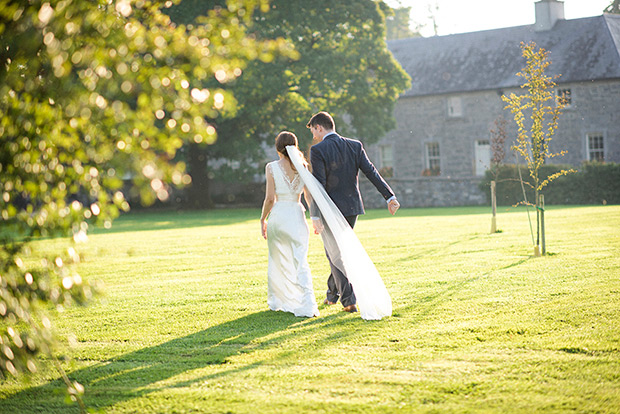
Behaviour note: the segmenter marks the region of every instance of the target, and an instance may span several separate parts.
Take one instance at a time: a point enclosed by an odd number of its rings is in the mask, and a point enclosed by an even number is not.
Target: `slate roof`
[[[551,75],[563,75],[555,83],[562,83],[608,79],[620,79],[620,15],[605,14],[600,16],[568,20],[559,20],[550,31],[535,32],[534,25],[521,26],[445,36],[393,40],[388,42],[388,48],[412,78],[412,87],[402,95],[407,96],[418,96],[516,87],[522,83],[522,78],[515,76],[526,63],[521,54],[520,43],[532,41],[551,52],[549,58],[552,62],[547,71]]]

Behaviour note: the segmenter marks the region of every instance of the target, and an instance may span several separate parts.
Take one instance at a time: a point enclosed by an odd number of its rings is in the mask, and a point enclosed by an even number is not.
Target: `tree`
[[[386,36],[388,40],[397,39],[416,37],[420,37],[419,31],[413,31],[410,26],[411,18],[411,7],[392,8],[386,7],[382,9],[386,17]]]
[[[428,11],[428,18],[432,24],[434,36],[438,36],[438,32],[439,26],[437,22],[437,14],[439,11],[439,6],[436,2],[434,5],[429,4],[427,9]]]
[[[198,170],[191,169],[193,186],[200,186],[203,196],[209,186],[200,182],[199,177],[220,179],[222,173],[210,166],[206,173],[204,169],[211,159],[236,159],[249,174],[260,171],[259,163],[264,156],[263,144],[267,142],[271,146],[275,136],[282,129],[292,130],[300,139],[302,148],[309,146],[311,137],[305,126],[312,113],[325,109],[335,116],[340,132],[354,135],[368,142],[376,141],[396,124],[392,114],[395,102],[399,95],[409,87],[409,77],[391,55],[385,43],[385,18],[381,4],[371,0],[334,2],[326,0],[272,0],[268,12],[257,13],[246,29],[259,40],[286,39],[297,57],[277,57],[271,60],[257,60],[250,63],[241,76],[226,84],[240,102],[235,116],[219,118],[216,122],[220,135],[227,139],[202,148],[201,152],[190,151],[193,155],[202,157],[196,164]],[[197,15],[196,0],[184,0],[178,7],[173,18],[183,22],[182,15],[190,19]]]
[[[204,119],[216,119],[221,114],[234,113],[235,103],[232,93],[221,86],[223,80],[237,77],[250,59],[277,52],[279,44],[257,41],[246,35],[243,22],[249,22],[256,7],[267,8],[265,0],[231,0],[222,7],[209,10],[194,27],[172,26],[169,17],[161,12],[164,1],[97,0],[31,1],[3,0],[0,9],[0,150],[0,318],[0,375],[35,372],[37,354],[55,355],[49,309],[87,303],[98,286],[83,280],[72,265],[80,260],[76,245],[36,263],[30,242],[41,237],[72,237],[74,242],[85,241],[90,224],[103,224],[108,228],[113,218],[129,208],[122,187],[126,185],[146,203],[169,198],[169,183],[181,185],[190,181],[181,162],[172,162],[178,149],[186,142],[204,145],[216,139],[216,128]],[[75,399],[82,387],[68,383],[69,390]],[[124,184],[125,177],[132,177],[129,184]]]
[[[607,13],[620,14],[620,0],[613,0],[611,4],[605,8],[604,12]]]
[[[500,172],[500,168],[503,163],[505,156],[505,151],[504,147],[507,136],[506,129],[507,121],[501,116],[495,120],[495,127],[490,130],[491,139],[490,141],[492,158],[491,156],[490,173],[494,179],[491,182],[492,219],[491,233],[497,232],[496,217],[496,186]]]
[[[540,195],[543,188],[556,178],[576,170],[562,170],[547,177],[541,177],[539,173],[541,167],[547,159],[563,155],[567,152],[552,153],[548,147],[558,126],[558,120],[564,105],[563,97],[556,96],[554,92],[555,84],[551,77],[545,74],[545,70],[551,63],[548,58],[549,52],[542,48],[538,48],[533,41],[528,44],[521,43],[522,54],[526,61],[526,66],[517,75],[526,79],[520,87],[527,90],[524,94],[517,95],[512,92],[508,98],[504,94],[502,98],[507,104],[506,109],[510,109],[518,128],[518,134],[516,142],[511,148],[526,160],[535,192],[535,199],[537,215],[537,236],[535,248],[535,254],[540,256],[540,247],[541,231],[544,239],[544,228],[541,224],[542,205]],[[530,123],[526,126],[526,114],[530,114]]]

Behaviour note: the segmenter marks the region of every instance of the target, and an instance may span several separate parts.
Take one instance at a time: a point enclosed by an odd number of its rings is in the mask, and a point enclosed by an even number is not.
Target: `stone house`
[[[554,162],[578,166],[589,160],[620,162],[620,15],[605,14],[601,16],[568,20],[564,19],[564,4],[556,0],[542,0],[535,3],[536,23],[531,25],[436,37],[393,40],[388,42],[389,49],[412,78],[412,87],[399,98],[395,108],[396,127],[376,144],[367,146],[367,151],[377,167],[385,172],[402,205],[407,207],[473,205],[486,204],[486,199],[478,184],[491,160],[490,133],[498,117],[503,116],[508,122],[505,163],[515,163],[515,157],[509,146],[516,136],[516,126],[500,95],[519,92],[522,79],[516,75],[526,63],[521,54],[520,43],[533,41],[550,52],[551,65],[546,72],[550,75],[562,75],[557,80],[557,94],[565,98],[567,106],[560,118],[559,127],[550,145],[551,152],[569,151],[564,157],[555,158]],[[383,207],[385,203],[367,180],[360,181],[366,207]]]

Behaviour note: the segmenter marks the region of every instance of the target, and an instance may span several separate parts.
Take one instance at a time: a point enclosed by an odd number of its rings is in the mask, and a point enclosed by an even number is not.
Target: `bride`
[[[268,305],[271,310],[280,310],[292,313],[296,316],[307,317],[319,316],[319,312],[314,293],[311,273],[307,260],[309,233],[304,208],[300,201],[301,192],[305,190],[304,184],[289,157],[286,147],[291,146],[298,148],[297,138],[293,133],[284,131],[277,136],[275,142],[279,160],[268,163],[266,167],[266,193],[260,221],[262,236],[268,241]],[[306,201],[310,197],[306,194]]]

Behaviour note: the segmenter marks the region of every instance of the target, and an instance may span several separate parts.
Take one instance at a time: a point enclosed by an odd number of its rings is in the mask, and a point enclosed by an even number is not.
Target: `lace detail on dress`
[[[282,168],[279,163],[276,161],[271,163],[272,171],[274,175],[274,180],[276,183],[276,194],[282,195],[286,193],[289,193],[293,195],[298,195],[302,192],[303,188],[303,184],[298,173],[295,173],[294,179],[290,180],[286,173]],[[279,187],[278,182],[283,182],[286,186],[286,190]],[[274,165],[278,167],[274,168]]]
[[[292,181],[289,181],[287,174],[283,171],[282,170],[282,174],[289,187],[289,188],[293,193],[297,193],[299,192],[299,188],[300,180],[299,174],[295,173],[295,176]]]

